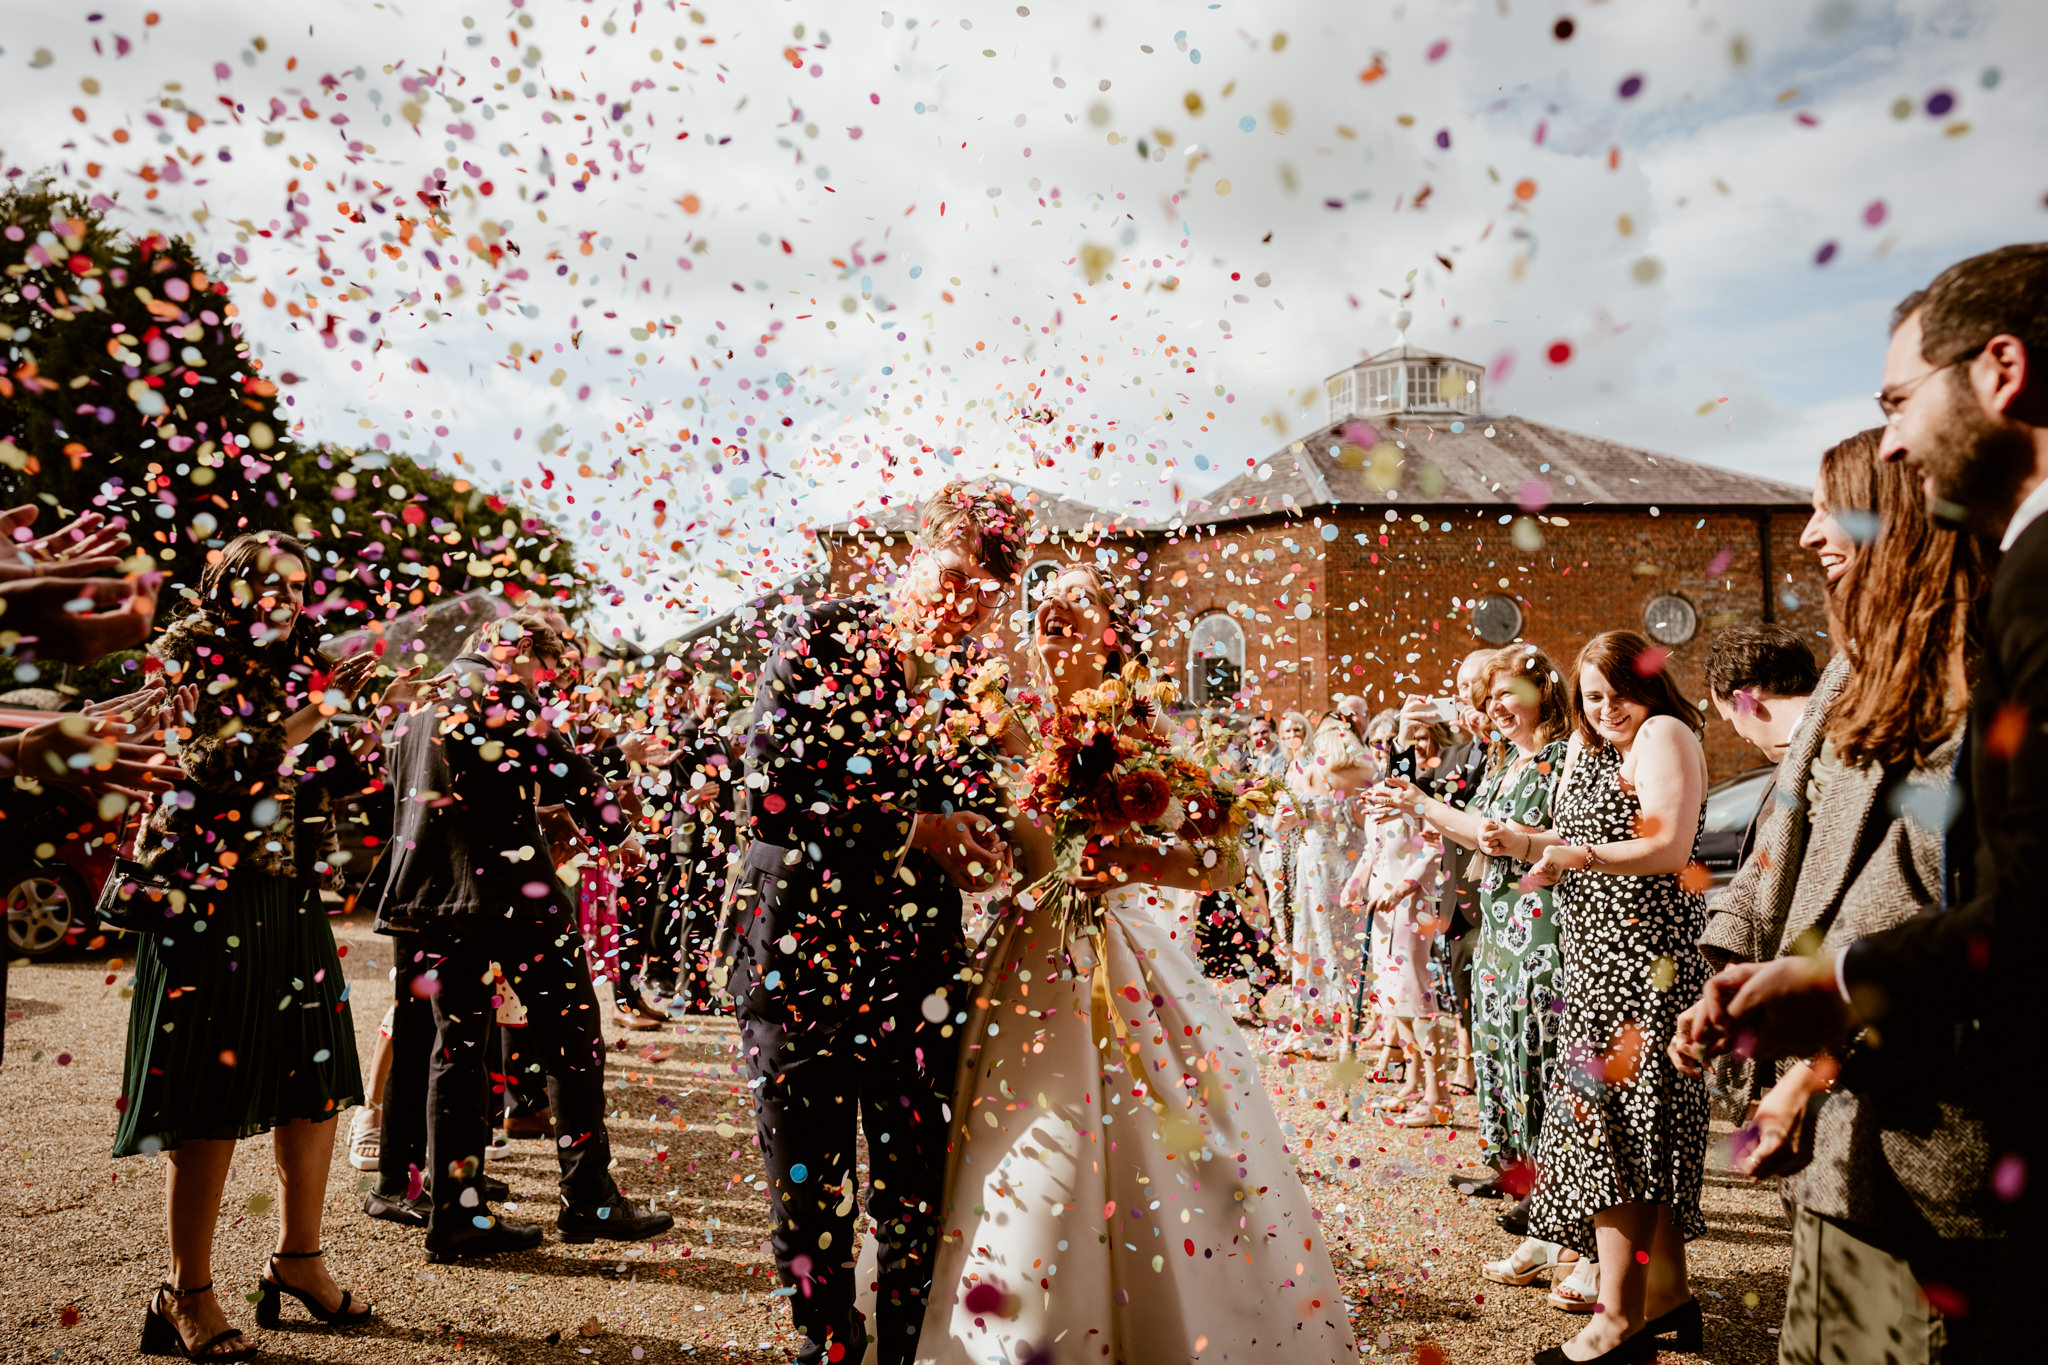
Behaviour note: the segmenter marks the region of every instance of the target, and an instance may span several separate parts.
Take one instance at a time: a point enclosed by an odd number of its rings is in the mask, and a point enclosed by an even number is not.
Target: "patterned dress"
[[[1625,1202],[1670,1204],[1680,1236],[1689,1241],[1706,1231],[1700,1203],[1708,1120],[1704,1081],[1679,1075],[1665,1052],[1679,1014],[1699,998],[1709,972],[1697,944],[1705,920],[1704,898],[1683,888],[1677,875],[1623,876],[1590,871],[1565,874],[1556,891],[1563,965],[1557,988],[1565,1001],[1558,1037],[1558,1064],[1548,1092],[1537,1144],[1537,1177],[1530,1220],[1531,1234],[1594,1255],[1594,1215]],[[1633,838],[1641,804],[1620,778],[1621,757],[1611,745],[1583,750],[1553,804],[1554,830],[1569,844],[1605,844]]]
[[[1490,1157],[1498,1163],[1532,1156],[1542,1119],[1544,1095],[1554,1071],[1558,1017],[1554,981],[1559,964],[1558,921],[1551,888],[1521,889],[1530,864],[1510,857],[1487,857],[1478,890],[1481,914],[1472,967],[1472,1019],[1473,1053],[1480,1105],[1480,1135]],[[1467,809],[1481,817],[1536,828],[1549,827],[1554,783],[1563,763],[1567,742],[1558,740],[1518,767],[1506,762],[1492,765]]]

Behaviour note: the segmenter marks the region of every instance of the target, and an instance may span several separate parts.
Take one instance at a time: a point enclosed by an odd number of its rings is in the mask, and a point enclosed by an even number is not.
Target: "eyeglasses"
[[[992,610],[1001,602],[1007,591],[1004,585],[994,580],[971,576],[958,570],[942,568],[939,573],[939,580],[952,604],[958,608],[977,601],[982,610]]]
[[[1896,425],[1899,416],[1912,393],[1934,375],[1967,363],[1985,350],[1987,343],[1979,345],[1943,365],[1933,366],[1911,380],[1889,391],[1881,389],[1875,397],[1887,425]]]

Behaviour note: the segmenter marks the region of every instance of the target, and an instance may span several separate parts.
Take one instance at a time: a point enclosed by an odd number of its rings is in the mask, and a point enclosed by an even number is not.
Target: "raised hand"
[[[1419,812],[1425,798],[1420,789],[1405,776],[1389,776],[1374,787],[1368,796],[1368,803],[1376,818],[1383,821],[1406,815],[1413,816]]]
[[[156,605],[154,574],[130,578],[76,578],[46,575],[0,582],[0,631],[20,632],[14,652],[19,656],[76,664],[89,664],[110,653],[141,644],[148,636]]]
[[[329,677],[329,690],[340,692],[346,700],[344,704],[351,706],[374,674],[379,663],[373,651],[364,649],[341,660],[334,665]]]
[[[32,503],[0,514],[0,565],[0,582],[39,577],[81,578],[114,575],[133,544],[125,532],[112,528],[101,513],[87,512],[43,538],[26,539],[27,528],[35,521],[38,509]]]
[[[144,800],[173,785],[175,773],[159,744],[122,738],[134,728],[117,712],[90,714],[80,711],[26,729],[11,746],[14,774],[99,797],[111,792]]]
[[[1842,997],[1836,985],[1834,954],[1780,958],[1768,964],[1736,964],[1711,977],[1701,999],[1706,1011],[1703,1032],[1710,1055],[1730,1051],[1761,1060],[1806,1056],[1840,1045],[1860,1020],[1855,1011]]]
[[[372,710],[380,718],[387,718],[400,709],[409,705],[424,693],[425,687],[418,679],[425,665],[415,664],[401,670],[380,692]]]

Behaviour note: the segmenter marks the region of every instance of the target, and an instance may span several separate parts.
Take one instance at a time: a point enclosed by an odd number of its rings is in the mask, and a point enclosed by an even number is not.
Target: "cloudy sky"
[[[221,267],[304,436],[405,451],[516,489],[574,530],[595,575],[617,587],[608,623],[660,632],[802,564],[802,530],[926,488],[949,460],[1157,518],[1321,420],[1320,378],[1393,340],[1394,295],[1412,291],[1412,341],[1488,365],[1487,408],[1804,484],[1822,447],[1870,422],[1889,305],[1959,255],[2048,233],[2048,14],[2038,0],[1425,0],[874,5],[800,0],[277,5],[216,0],[202,6],[37,7],[0,31],[0,167],[104,195],[116,222],[184,231]]]

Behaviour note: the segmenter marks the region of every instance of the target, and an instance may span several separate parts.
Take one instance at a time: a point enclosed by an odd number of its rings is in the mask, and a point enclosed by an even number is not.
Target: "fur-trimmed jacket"
[[[173,622],[151,646],[152,665],[171,688],[196,685],[198,696],[190,737],[176,742],[174,754],[185,780],[152,809],[138,845],[138,859],[158,874],[186,878],[246,870],[287,878],[330,872],[320,855],[333,800],[369,787],[371,776],[325,726],[299,747],[286,745],[285,721],[309,702],[318,661],[299,650],[296,637],[267,647],[239,637],[215,617],[198,611]]]

